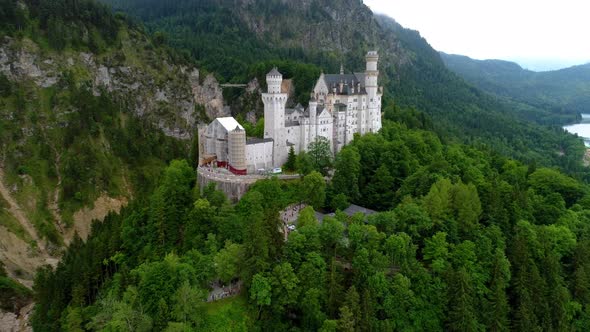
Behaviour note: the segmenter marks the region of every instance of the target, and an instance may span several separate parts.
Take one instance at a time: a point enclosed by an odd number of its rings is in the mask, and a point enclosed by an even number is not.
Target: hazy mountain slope
[[[535,72],[523,69],[517,63],[499,60],[475,60],[465,56],[440,53],[448,68],[460,75],[469,82],[482,90],[551,110],[555,114],[559,115],[563,121],[569,121],[578,113],[587,112],[590,108],[590,64],[582,65],[554,71],[540,72]]]

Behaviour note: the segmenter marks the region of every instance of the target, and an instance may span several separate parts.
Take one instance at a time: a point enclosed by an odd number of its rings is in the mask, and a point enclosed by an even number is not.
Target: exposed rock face
[[[225,1],[217,0],[218,5],[232,11],[234,18],[241,21],[246,29],[255,35],[262,41],[278,48],[293,49],[301,49],[314,52],[320,51],[339,55],[346,59],[353,59],[360,64],[364,62],[363,58],[367,51],[371,49],[378,50],[380,55],[380,68],[394,67],[396,72],[411,64],[416,57],[407,47],[402,45],[397,33],[390,32],[404,30],[391,19],[376,15],[361,1],[355,0],[342,0],[338,1],[328,0],[275,1],[272,6],[274,15],[266,15],[259,9],[269,7],[265,0],[241,0],[232,2],[231,8]],[[379,82],[386,83],[382,78]]]
[[[287,105],[290,106],[294,106],[294,102],[295,90],[294,85],[292,79],[284,79],[282,82],[281,88],[282,92],[287,94],[288,96]]]
[[[191,74],[189,79],[196,104],[205,105],[205,110],[208,118],[213,119],[217,117],[229,116],[229,109],[224,107],[224,103],[222,91],[216,78],[211,74],[207,75],[201,85],[199,82],[199,71],[195,69]]]
[[[92,54],[83,52],[48,58],[42,54],[36,44],[29,40],[16,41],[6,36],[0,43],[0,71],[11,80],[30,80],[40,87],[47,88],[59,83],[61,74],[66,71],[75,69],[85,74],[91,83],[94,95],[99,95],[105,90],[125,102],[135,111],[136,115],[148,118],[168,135],[183,140],[190,139],[195,131],[197,123],[201,118],[196,111],[196,105],[203,105],[210,119],[229,115],[229,108],[225,107],[221,88],[213,75],[207,75],[201,84],[198,70],[169,64],[164,60],[160,65],[165,77],[156,76],[154,71],[142,66],[134,66],[114,57],[97,57]]]
[[[125,197],[115,198],[108,197],[107,195],[101,195],[94,203],[92,208],[86,207],[78,211],[74,215],[74,226],[70,231],[72,234],[65,239],[72,239],[74,231],[79,235],[81,239],[86,240],[90,234],[91,226],[93,220],[102,220],[111,212],[117,213],[127,204],[127,200]]]
[[[240,105],[248,105],[247,101],[249,101],[251,105],[249,110],[247,110],[245,118],[248,122],[252,123],[256,123],[259,116],[261,116],[263,106],[260,101],[260,95],[262,92],[260,85],[257,78],[254,79],[247,83],[246,92],[241,98]]]
[[[10,312],[4,312],[0,310],[0,331],[5,332],[31,332],[32,328],[29,323],[29,317],[32,312],[34,304],[32,303],[21,309],[18,315],[14,313]]]
[[[13,332],[14,330],[14,332],[18,331],[17,327],[19,326],[18,319],[17,315],[13,313],[0,312],[0,331]]]

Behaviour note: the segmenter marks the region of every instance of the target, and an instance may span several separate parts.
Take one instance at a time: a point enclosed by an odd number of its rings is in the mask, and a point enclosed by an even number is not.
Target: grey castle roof
[[[269,76],[282,76],[282,74],[278,71],[277,67],[273,67],[273,69],[266,75]]]
[[[354,86],[354,94],[366,94],[365,83],[365,73],[355,73],[353,74],[325,74],[324,79],[329,91],[331,91],[335,87],[339,90],[340,83],[344,83],[344,87],[342,92],[339,91],[339,94],[353,94],[352,89]],[[358,83],[360,83],[361,90],[358,92],[357,86]]]
[[[262,143],[271,142],[274,140],[271,138],[248,138],[246,144],[249,145]]]
[[[301,112],[302,114],[303,110],[304,109],[294,108],[286,108],[285,111],[286,114],[288,115],[293,113],[297,111],[297,112]]]

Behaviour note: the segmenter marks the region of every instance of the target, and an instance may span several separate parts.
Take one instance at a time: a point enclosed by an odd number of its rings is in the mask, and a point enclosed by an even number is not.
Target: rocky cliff
[[[212,73],[202,78],[197,68],[171,64],[169,59],[158,59],[160,54],[155,51],[149,52],[137,52],[138,46],[132,38],[122,41],[122,49],[106,55],[97,56],[88,52],[70,52],[63,54],[52,53],[46,54],[31,40],[16,40],[6,36],[0,43],[0,72],[13,81],[32,81],[40,88],[52,88],[58,84],[65,71],[74,71],[92,83],[93,93],[97,96],[105,92],[123,99],[136,115],[149,119],[168,135],[180,139],[191,139],[196,123],[205,120],[198,110],[198,106],[204,107],[208,118],[226,115],[229,111],[225,107],[221,88]],[[144,61],[151,63],[150,67],[144,66]]]
[[[148,124],[147,131],[159,131],[187,148],[197,125],[215,117],[228,115],[221,88],[213,75],[202,76],[197,68],[187,63],[179,64],[164,51],[154,46],[142,33],[124,28],[120,33],[118,46],[100,54],[85,51],[67,50],[57,53],[28,38],[19,39],[6,36],[0,38],[0,74],[12,87],[12,94],[0,99],[0,129],[7,139],[0,143],[0,239],[0,259],[6,267],[8,275],[30,288],[36,267],[46,264],[55,265],[61,253],[61,248],[69,243],[76,233],[84,239],[88,234],[92,220],[102,220],[110,211],[119,211],[135,193],[133,182],[136,170],[113,150],[115,142],[99,133],[86,142],[86,149],[95,150],[96,154],[114,161],[117,168],[106,186],[97,188],[86,200],[79,201],[65,196],[64,183],[83,180],[68,178],[68,160],[84,157],[69,149],[65,143],[71,115],[80,111],[66,99],[71,93],[71,80],[75,86],[89,89],[95,97],[105,96],[120,106],[121,127],[131,120]],[[90,173],[103,166],[88,164]],[[91,175],[88,180],[94,183],[99,179]],[[108,129],[99,123],[100,133]],[[39,156],[32,152],[41,149]],[[180,151],[185,156],[189,153]]]

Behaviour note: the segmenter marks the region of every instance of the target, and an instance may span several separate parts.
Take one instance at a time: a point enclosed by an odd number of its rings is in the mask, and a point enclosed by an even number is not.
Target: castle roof
[[[298,112],[303,113],[304,109],[302,108],[286,108],[285,110],[285,114],[289,115],[290,114],[295,113],[293,112]]]
[[[244,130],[244,128],[239,124],[235,118],[231,117],[222,117],[220,118],[216,118],[216,122],[217,120],[228,132],[236,129]]]
[[[269,76],[282,76],[282,74],[278,71],[277,67],[273,67],[273,69],[266,75]]]
[[[353,94],[352,89],[354,84],[354,94],[366,94],[365,85],[365,73],[356,73],[352,74],[324,74],[324,79],[330,93],[335,86],[338,90],[338,94]],[[344,87],[342,92],[339,91],[339,87],[340,83],[344,83]],[[358,83],[360,83],[360,92],[357,88]]]
[[[247,145],[259,144],[262,143],[273,142],[273,139],[271,138],[248,138],[246,142]]]

